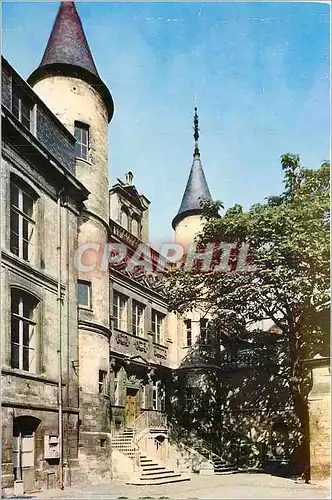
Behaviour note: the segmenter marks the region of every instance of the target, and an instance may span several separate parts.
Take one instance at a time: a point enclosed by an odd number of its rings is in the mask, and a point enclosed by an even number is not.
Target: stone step
[[[161,485],[165,484],[181,482],[188,481],[190,480],[190,477],[180,476],[178,477],[167,478],[161,479],[162,478],[154,479],[140,479],[136,481],[129,481],[125,483],[127,484],[141,486],[146,486]]]
[[[123,444],[129,444],[133,442],[133,440],[116,440],[112,441],[112,444],[118,443]]]
[[[171,473],[167,473],[155,475],[145,476],[141,475],[140,478],[142,480],[156,480],[158,481],[162,479],[172,479],[181,477],[181,473],[179,473],[177,474],[169,472]]]
[[[219,471],[218,470],[216,471],[215,469],[214,473],[220,476],[224,475],[227,476],[229,474],[238,474],[239,471],[235,469],[231,469],[227,470],[223,470]]]
[[[144,472],[140,475],[143,477],[143,476],[145,477],[157,475],[160,477],[160,475],[167,474],[174,474],[174,470],[162,470],[160,471]]]
[[[162,466],[158,466],[157,464],[151,467],[149,466],[141,466],[141,467],[144,472],[157,471],[165,471],[166,469],[166,468]]]
[[[237,470],[232,467],[222,467],[218,468],[214,468],[214,472],[226,472],[235,470]]]

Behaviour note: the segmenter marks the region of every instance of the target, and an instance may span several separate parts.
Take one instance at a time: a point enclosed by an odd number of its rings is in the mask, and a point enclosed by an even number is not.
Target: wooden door
[[[126,399],[125,404],[125,423],[126,427],[131,427],[133,421],[137,418],[138,414],[138,390],[131,389],[127,389]]]
[[[16,479],[19,479],[23,480],[24,492],[34,491],[35,487],[35,469],[34,464],[35,442],[35,438],[34,434],[30,435],[21,435],[13,437],[13,463],[15,474]]]

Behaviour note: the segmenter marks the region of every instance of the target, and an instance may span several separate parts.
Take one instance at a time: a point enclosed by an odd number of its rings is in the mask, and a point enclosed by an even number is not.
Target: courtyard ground
[[[242,474],[206,476],[194,476],[190,482],[179,483],[157,486],[131,486],[115,481],[109,484],[104,484],[67,488],[62,491],[54,490],[22,497],[39,500],[55,498],[64,499],[103,499],[107,500],[112,499],[173,499],[242,499],[246,498],[263,499],[282,499],[291,498],[302,499],[330,498],[329,481],[323,481],[311,484],[298,484],[294,480],[271,476],[266,474]]]

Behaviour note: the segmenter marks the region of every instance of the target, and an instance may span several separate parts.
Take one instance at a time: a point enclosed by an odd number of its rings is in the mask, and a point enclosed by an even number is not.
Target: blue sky
[[[317,3],[103,3],[76,2],[93,55],[100,74],[111,90],[115,104],[115,114],[110,127],[109,152],[110,182],[132,169],[136,187],[150,199],[150,233],[152,242],[170,241],[173,236],[171,221],[179,207],[191,166],[193,147],[193,94],[197,97],[201,134],[200,140],[201,158],[212,196],[223,201],[226,207],[239,203],[246,208],[283,188],[279,156],[285,152],[299,153],[304,166],[316,169],[329,155],[329,5]],[[23,77],[27,77],[39,63],[47,42],[59,3],[9,3],[3,3],[3,54]]]

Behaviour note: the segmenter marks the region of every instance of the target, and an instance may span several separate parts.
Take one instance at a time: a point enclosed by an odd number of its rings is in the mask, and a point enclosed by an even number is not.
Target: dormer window
[[[22,90],[20,86],[14,83],[12,90],[12,112],[15,117],[20,121],[25,128],[32,132],[33,126],[33,104],[27,95]]]
[[[75,121],[75,129],[74,133],[76,141],[75,147],[76,157],[81,159],[88,160],[89,146],[89,126],[86,124],[81,122]]]

